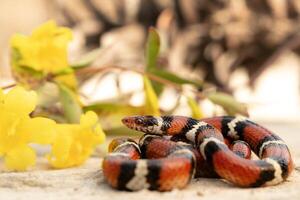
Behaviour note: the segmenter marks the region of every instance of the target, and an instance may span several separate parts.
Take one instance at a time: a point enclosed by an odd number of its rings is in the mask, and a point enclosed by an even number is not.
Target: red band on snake
[[[193,149],[190,145],[182,145],[172,141],[163,138],[157,135],[144,135],[139,142],[144,155],[153,159],[141,159],[141,151],[138,145],[135,141],[131,140],[117,139],[112,141],[110,150],[113,151],[103,159],[103,173],[108,183],[113,187],[122,190],[129,190],[134,191],[144,189],[167,191],[176,188],[184,188],[189,182],[195,172],[196,159],[194,153],[190,150]]]
[[[161,141],[161,150],[155,151],[156,145],[150,142],[141,147],[147,150],[145,154],[145,158],[156,158],[147,160],[136,160],[127,153],[125,149],[125,145],[116,149],[104,159],[103,166],[105,178],[113,187],[121,189],[136,190],[144,188],[160,190],[161,191],[184,187],[188,181],[181,185],[175,185],[177,178],[171,180],[168,187],[164,186],[167,181],[165,174],[175,177],[175,173],[167,170],[170,166],[174,167],[180,163],[186,163],[186,168],[189,171],[181,172],[186,176],[185,180],[190,180],[190,175],[192,170],[192,157],[196,159],[196,174],[199,176],[207,176],[204,171],[210,166],[214,173],[232,183],[238,186],[245,187],[254,187],[272,185],[278,184],[283,181],[289,176],[293,169],[293,162],[287,145],[275,134],[255,123],[245,118],[237,117],[217,117],[204,119],[200,121],[191,118],[179,116],[164,116],[160,117],[146,116],[135,116],[123,118],[123,123],[130,128],[150,134],[170,135],[174,137],[185,139],[193,143],[197,150],[185,147],[180,144],[161,138],[155,142]],[[182,148],[186,151],[176,155],[175,159],[182,159],[180,162],[171,164],[170,158],[174,159],[171,149],[178,149]],[[144,180],[144,186],[132,188],[129,183],[139,179]],[[261,160],[250,160],[244,158],[250,158],[250,151],[247,144]],[[224,138],[230,142],[231,151],[226,145]],[[237,142],[239,139],[247,143]],[[140,169],[143,164],[144,171]],[[160,173],[155,173],[155,168]],[[183,176],[179,179],[182,183]],[[128,175],[130,170],[131,170],[131,176]],[[139,172],[143,171],[144,175]]]

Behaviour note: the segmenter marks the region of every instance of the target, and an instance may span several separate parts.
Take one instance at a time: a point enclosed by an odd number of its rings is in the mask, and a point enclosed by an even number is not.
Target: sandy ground
[[[200,178],[192,182],[188,187],[183,190],[175,190],[171,192],[162,193],[153,191],[127,192],[116,191],[110,188],[105,182],[100,168],[101,162],[101,158],[92,158],[88,160],[86,164],[78,168],[65,169],[61,170],[51,170],[47,165],[43,159],[40,159],[36,169],[28,172],[19,173],[9,172],[1,172],[0,177],[0,200],[24,199],[41,199],[45,200],[52,199],[81,199],[79,200],[99,199],[103,200],[120,199],[142,200],[149,199],[215,199],[230,200],[238,198],[241,199],[287,199],[291,200],[300,198],[300,137],[298,132],[300,131],[300,124],[287,124],[283,125],[273,124],[264,124],[274,132],[281,133],[280,135],[288,144],[295,159],[297,169],[293,173],[289,179],[284,183],[276,186],[261,188],[255,188],[247,189],[235,187],[222,180]]]

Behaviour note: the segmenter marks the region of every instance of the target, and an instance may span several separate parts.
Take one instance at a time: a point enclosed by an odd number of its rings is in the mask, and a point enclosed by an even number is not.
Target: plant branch
[[[17,85],[16,83],[13,83],[5,86],[1,86],[1,90],[2,88],[3,90],[11,88]]]
[[[109,71],[115,70],[126,71],[132,71],[142,75],[146,75],[148,77],[152,80],[171,87],[182,93],[183,91],[183,89],[181,85],[170,81],[153,74],[136,68],[129,68],[120,66],[112,65],[108,65],[110,66],[105,66],[100,68],[98,67],[91,67],[78,70],[76,72],[77,75],[83,74],[87,74],[87,73],[91,74],[102,73]],[[192,91],[196,94],[196,97],[200,98],[204,98],[203,94],[195,90]]]

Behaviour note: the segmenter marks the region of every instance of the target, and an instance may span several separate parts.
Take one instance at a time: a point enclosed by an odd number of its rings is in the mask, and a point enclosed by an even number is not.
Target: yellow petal
[[[48,157],[50,163],[53,167],[58,168],[63,168],[75,166],[79,165],[85,162],[90,156],[94,150],[97,145],[104,141],[105,136],[98,121],[98,116],[94,112],[90,111],[81,116],[80,120],[80,124],[62,124],[58,125],[58,132],[55,139],[53,144],[51,153]]]
[[[73,143],[71,148],[70,151],[70,155],[68,159],[68,162],[69,166],[76,166],[80,165],[86,161],[90,155],[93,149],[86,147],[85,148],[81,142],[82,141],[78,141]]]
[[[6,152],[7,152],[19,145],[21,145],[28,141],[28,135],[22,133],[18,131],[19,127],[23,120],[29,118],[28,116],[21,116],[21,117],[16,113],[9,112],[5,110],[1,110],[0,113],[0,145],[3,150],[1,151]]]
[[[0,157],[2,157],[5,153],[5,149],[1,144],[0,146]]]
[[[76,89],[77,87],[77,80],[73,72],[71,73],[66,75],[58,76],[54,79],[57,81],[57,82],[63,84],[72,89]]]
[[[91,126],[95,125],[98,121],[98,117],[96,113],[92,111],[89,111],[85,113],[86,114],[81,115],[80,120],[80,124],[84,126]]]
[[[100,125],[101,124],[98,124],[95,129],[95,131],[97,134],[96,139],[98,144],[103,143],[105,141],[106,137],[106,136],[103,130]]]
[[[29,135],[28,140],[30,142],[41,144],[49,144],[53,142],[55,135],[55,127],[56,123],[53,120],[41,117],[38,117],[34,118],[29,118],[28,120],[24,120],[20,126],[19,131],[23,133],[23,134],[27,134]]]
[[[82,132],[82,137],[81,141],[86,143],[90,145],[92,147],[94,147],[99,144],[103,143],[105,139],[105,135],[100,125],[101,124],[98,124],[91,128],[85,132]]]
[[[48,21],[35,29],[30,36],[26,36],[19,34],[15,34],[11,39],[11,46],[16,54],[12,54],[12,59],[14,73],[18,74],[17,68],[27,66],[25,67],[33,69],[40,75],[35,77],[37,79],[46,76],[50,73],[58,73],[66,69],[70,69],[68,62],[68,56],[67,51],[68,45],[72,37],[72,33],[70,29],[65,27],[58,27],[54,21]],[[76,83],[75,80],[67,80],[71,83],[65,83],[68,84],[72,84],[74,88]],[[27,70],[26,73],[33,74],[32,71]],[[24,73],[24,69],[22,72]],[[32,79],[32,75],[30,78]]]
[[[14,113],[17,113],[21,115],[27,115],[31,113],[34,109],[37,103],[37,94],[33,91],[26,91],[24,88],[20,87],[16,86],[18,87],[15,87],[5,95],[4,104],[4,109]]]
[[[72,39],[72,33],[70,29],[69,28],[61,27],[57,27],[57,26],[54,20],[49,20],[35,29],[32,33],[32,37],[35,39],[43,39],[46,37],[44,36],[51,37],[62,37],[63,35],[63,41]]]
[[[96,113],[92,111],[88,111],[88,112],[81,116],[80,123],[82,129],[80,132],[81,141],[89,143],[94,145],[102,143],[105,139],[105,135],[99,123],[98,122],[98,117]]]
[[[22,46],[26,45],[27,46],[26,42],[27,44],[27,41],[28,37],[24,35],[20,34],[15,34],[11,37],[10,41],[10,45],[14,48],[18,48],[17,49]]]
[[[53,20],[50,20],[42,24],[32,31],[32,37],[36,39],[40,39],[46,36],[48,36],[52,34],[53,34],[53,30],[55,30],[56,24]]]
[[[5,109],[3,107],[4,100],[4,96],[5,96],[1,88],[0,89],[0,110],[1,110]]]
[[[54,141],[53,143],[51,152],[47,157],[51,166],[55,167],[56,168],[60,168],[69,167],[67,161],[70,153],[70,149],[72,144],[73,139],[72,138],[69,134],[68,125],[59,125],[60,127],[59,126],[60,131],[58,133],[57,131],[57,136]],[[62,127],[65,126],[67,127]]]
[[[23,145],[24,146],[19,146],[13,149],[6,154],[5,159],[5,166],[9,169],[11,170],[22,171],[26,170],[29,167],[34,165],[36,161],[36,155],[34,151],[34,150],[27,146]]]
[[[4,94],[2,89],[0,87],[0,104],[3,99],[4,95]]]

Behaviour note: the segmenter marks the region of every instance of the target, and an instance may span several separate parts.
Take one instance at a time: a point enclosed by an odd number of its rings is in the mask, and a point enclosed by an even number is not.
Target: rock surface
[[[300,136],[297,134],[300,129],[300,124],[278,124],[264,124],[269,128],[280,135],[289,145],[296,164],[296,169],[286,182],[276,186],[260,188],[241,188],[235,187],[222,180],[214,179],[208,179],[200,178],[192,182],[188,187],[183,190],[176,190],[169,192],[162,193],[153,191],[148,191],[144,190],[139,192],[122,192],[111,189],[105,182],[100,168],[101,162],[101,158],[91,158],[83,166],[76,168],[57,170],[51,170],[42,158],[35,169],[31,171],[19,173],[11,172],[0,172],[0,199],[7,200],[19,199],[17,200],[40,199],[46,200],[51,199],[59,200],[70,199],[86,200],[95,199],[107,200],[116,199],[146,200],[145,199],[214,199],[230,200],[238,198],[241,199],[279,199],[300,199]]]

